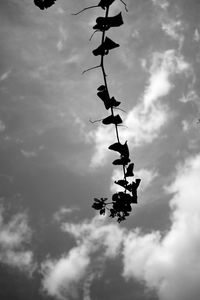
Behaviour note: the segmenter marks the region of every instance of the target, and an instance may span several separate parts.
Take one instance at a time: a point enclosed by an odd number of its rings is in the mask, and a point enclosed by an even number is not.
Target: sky
[[[128,13],[120,0],[115,0],[110,9],[110,17],[122,12],[124,25],[107,31],[107,36],[121,46],[111,51],[105,59],[105,66],[110,94],[121,102],[123,125],[119,129],[121,141],[128,141],[131,159],[135,164],[135,178],[141,178],[141,184],[138,189],[138,203],[126,221],[119,224],[107,216],[100,216],[91,207],[94,197],[111,197],[116,190],[116,185],[112,183],[121,176],[121,170],[111,164],[116,155],[108,150],[108,146],[116,141],[113,127],[89,121],[105,118],[108,114],[97,95],[97,87],[104,82],[99,68],[82,74],[85,69],[99,64],[99,58],[94,56],[91,52],[100,45],[101,35],[97,32],[89,42],[96,18],[105,14],[101,8],[90,9],[76,16],[71,14],[99,1],[83,0],[58,0],[50,9],[42,11],[30,0],[0,0],[0,224],[0,298],[6,300],[72,300],[76,299],[91,300],[109,299],[114,300],[195,300],[200,298],[200,264],[199,260],[200,246],[200,123],[199,87],[200,79],[200,3],[196,0],[126,0]]]

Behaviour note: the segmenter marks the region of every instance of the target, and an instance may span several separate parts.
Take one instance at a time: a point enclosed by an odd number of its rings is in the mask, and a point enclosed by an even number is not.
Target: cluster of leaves
[[[121,102],[116,100],[114,96],[110,97],[109,93],[104,65],[104,57],[112,50],[119,47],[120,45],[107,36],[106,33],[110,28],[119,27],[123,24],[122,13],[109,17],[108,15],[110,6],[117,0],[100,0],[99,4],[85,8],[79,12],[74,14],[74,16],[90,8],[98,7],[105,10],[105,17],[99,17],[96,19],[96,23],[93,27],[94,33],[98,31],[102,33],[102,37],[101,44],[95,49],[93,51],[93,56],[101,56],[100,65],[83,71],[86,72],[95,68],[102,68],[104,83],[97,88],[97,95],[102,101],[106,110],[110,110],[110,115],[100,120],[105,125],[109,125],[113,124],[115,127],[117,141],[108,147],[108,149],[117,152],[121,156],[112,162],[113,165],[122,166],[123,174],[123,179],[114,182],[124,190],[112,195],[112,201],[108,203],[108,198],[99,198],[101,199],[94,198],[94,202],[92,206],[95,210],[98,210],[101,215],[105,214],[107,209],[110,213],[110,217],[115,218],[116,216],[118,222],[125,220],[132,210],[132,204],[137,204],[137,190],[141,180],[137,179],[134,181],[130,181],[129,178],[134,176],[133,170],[134,166],[130,159],[127,141],[123,144],[120,142],[119,135],[118,126],[123,123],[121,116],[118,114],[114,114],[115,109],[120,106]],[[34,3],[42,10],[46,9],[54,4],[57,0],[34,0]],[[125,9],[127,10],[126,5],[123,0],[119,0],[125,5]]]

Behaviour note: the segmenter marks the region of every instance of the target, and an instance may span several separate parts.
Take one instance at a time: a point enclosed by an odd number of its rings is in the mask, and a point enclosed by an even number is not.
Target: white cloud
[[[145,190],[152,182],[158,175],[158,174],[156,171],[147,169],[139,169],[141,170],[134,171],[134,178],[138,178],[142,179],[140,185],[140,191],[145,191]],[[113,193],[117,192],[122,190],[122,188],[118,185],[113,182],[122,179],[123,179],[123,174],[122,170],[118,169],[115,169],[113,172],[111,180],[111,186],[110,188]],[[129,180],[129,178],[126,179]],[[132,178],[131,179],[132,181]]]
[[[3,121],[1,119],[0,122],[0,132],[4,132],[6,128],[6,127]]]
[[[42,284],[43,284],[43,288],[50,296],[55,296],[59,299],[67,299],[69,295],[72,298],[78,298],[77,283],[86,276],[87,268],[90,262],[90,259],[88,255],[86,247],[84,245],[71,249],[68,255],[64,256],[57,260],[53,260],[49,259],[45,261],[42,265],[42,271],[44,278]]]
[[[196,42],[199,42],[200,40],[200,35],[198,30],[196,27],[194,34],[194,36],[193,37]]]
[[[166,0],[152,0],[153,4],[160,7],[164,10],[166,10],[169,6],[169,2]]]
[[[119,252],[124,231],[114,224],[105,224],[105,217],[98,216],[89,221],[85,221],[78,224],[62,223],[62,230],[72,235],[76,240],[77,246],[71,249],[68,254],[62,255],[61,259],[54,260],[49,258],[42,264],[43,282],[43,288],[49,295],[57,297],[58,299],[79,298],[79,291],[83,290],[84,300],[90,299],[90,286],[93,280],[100,271],[106,258],[114,258]],[[98,259],[94,256],[98,251]]]
[[[182,33],[181,35],[181,31],[183,30],[183,25],[181,21],[180,20],[174,21],[176,20],[167,20],[167,21],[165,24],[163,21],[162,26],[162,28],[165,33],[174,40],[177,40],[179,43],[179,50],[182,46],[184,41],[184,37]]]
[[[59,41],[58,41],[56,46],[57,46],[58,51],[62,51],[64,47],[64,45],[68,37],[68,34],[65,28],[61,25],[59,27]]]
[[[149,187],[153,181],[158,175],[158,173],[156,171],[147,169],[140,169],[135,172],[135,178],[141,178],[140,191],[143,191]]]
[[[188,95],[183,95],[179,100],[180,102],[185,103],[192,101],[198,101],[199,99],[198,95],[197,95],[196,91],[192,90],[191,90],[186,94]]]
[[[71,208],[61,207],[54,215],[54,220],[58,222],[64,221],[63,220],[66,216],[67,215],[71,214],[72,213],[76,210],[78,209],[73,207],[74,208]]]
[[[199,282],[200,274],[200,264],[199,260],[200,244],[200,237],[199,233],[200,223],[200,204],[199,200],[200,188],[199,184],[200,172],[200,156],[187,160],[184,166],[179,167],[175,181],[168,189],[168,191],[175,194],[170,202],[170,206],[172,210],[171,217],[172,222],[170,230],[161,238],[161,232],[154,232],[144,235],[138,231],[130,232],[124,242],[124,272],[123,274],[125,278],[136,278],[146,283],[147,287],[156,289],[161,300],[186,300],[190,299],[194,300],[199,298],[200,294]]]
[[[27,158],[32,158],[37,157],[37,153],[34,151],[29,151],[22,149],[20,151],[23,156]]]
[[[187,132],[188,131],[190,126],[188,122],[189,121],[184,120],[183,119],[182,124],[183,131]]]
[[[21,213],[14,215],[10,218],[9,222],[5,223],[3,215],[4,210],[2,206],[0,208],[0,262],[20,269],[26,271],[31,274],[34,271],[35,265],[33,261],[33,255],[32,251],[25,249],[26,243],[30,241],[31,235],[32,233],[27,221],[27,216]]]
[[[140,100],[140,101],[127,115],[123,123],[128,127],[122,127],[120,130],[120,136],[124,141],[128,140],[130,146],[140,146],[151,142],[159,136],[161,128],[165,125],[169,118],[168,109],[167,105],[161,104],[160,100],[169,94],[174,87],[173,81],[172,80],[175,75],[184,74],[187,76],[190,71],[191,67],[177,51],[171,49],[161,53],[156,52],[152,54],[151,65],[149,72],[149,79],[143,95]],[[95,145],[95,150],[91,160],[91,166],[93,168],[105,165],[107,156],[110,151],[106,148],[113,142],[113,138],[115,134],[111,128],[100,126],[92,134]]]
[[[49,295],[57,297],[58,299],[79,298],[79,291],[84,292],[84,299],[90,300],[90,287],[98,271],[98,275],[102,274],[102,266],[105,266],[105,260],[116,257],[122,250],[123,266],[123,275],[125,279],[136,279],[144,283],[149,288],[156,290],[160,300],[195,300],[199,298],[200,292],[199,284],[200,272],[200,264],[199,260],[200,246],[200,237],[199,233],[200,223],[200,203],[199,199],[200,189],[199,181],[200,175],[200,155],[188,160],[182,165],[178,166],[176,175],[171,185],[165,188],[165,192],[173,195],[169,205],[171,209],[171,225],[168,231],[164,233],[159,231],[153,231],[144,235],[140,229],[128,230],[115,223],[106,223],[106,218],[99,216],[94,217],[91,221],[84,221],[78,224],[63,223],[61,229],[76,238],[76,246],[70,250],[68,254],[62,255],[60,259],[55,260],[48,258],[43,264],[43,287]]]
[[[0,82],[1,82],[7,79],[10,75],[12,71],[10,70],[7,71],[0,76]]]

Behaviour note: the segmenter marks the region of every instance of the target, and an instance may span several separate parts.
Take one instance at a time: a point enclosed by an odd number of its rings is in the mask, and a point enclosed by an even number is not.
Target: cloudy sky
[[[57,0],[56,4],[43,12],[31,0],[0,0],[0,176],[0,298],[6,300],[52,300],[100,300],[104,299],[119,300],[195,300],[200,298],[200,151],[200,124],[199,86],[200,80],[200,4],[198,0],[127,0],[128,14],[120,0],[111,5],[110,16],[122,12],[124,25],[110,30],[107,35],[121,45],[106,56],[105,63],[110,93],[122,102],[121,107],[125,112],[119,112],[126,126],[120,127],[121,141],[129,141],[130,155],[135,165],[135,178],[141,178],[138,204],[127,221],[119,224],[107,217],[100,217],[91,207],[94,197],[111,197],[116,188],[112,182],[121,176],[120,170],[111,164],[115,156],[107,147],[116,141],[114,129],[99,123],[91,124],[89,120],[101,119],[108,115],[96,93],[96,89],[102,83],[102,74],[98,69],[82,74],[85,69],[99,64],[99,58],[92,55],[92,51],[100,44],[101,35],[97,32],[89,42],[97,16],[104,16],[102,8],[91,9],[77,16],[70,15],[89,5],[99,4],[96,0]]]

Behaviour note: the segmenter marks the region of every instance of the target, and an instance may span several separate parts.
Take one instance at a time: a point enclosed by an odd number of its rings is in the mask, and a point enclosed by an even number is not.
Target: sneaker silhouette
[[[119,181],[114,181],[114,183],[121,186],[125,188],[128,184],[128,181],[126,180],[117,180]]]
[[[130,159],[126,157],[122,157],[119,159],[117,159],[112,162],[113,165],[123,165],[123,166],[127,165],[130,161]]]
[[[110,6],[115,0],[101,0],[98,5],[99,6],[103,9],[104,9]]]
[[[35,5],[37,6],[42,10],[46,9],[50,7],[55,4],[56,0],[34,0]]]
[[[136,179],[136,181],[131,183],[131,184],[127,186],[127,188],[132,194],[132,201],[135,201],[131,203],[137,203],[137,189],[141,181],[141,179]]]
[[[97,88],[98,91],[102,91],[106,90],[106,89],[105,85],[102,85]]]
[[[122,123],[123,122],[120,116],[119,115],[113,116],[115,115],[111,115],[107,117],[102,120],[102,123],[106,125],[113,124],[117,125]]]
[[[103,89],[97,93],[97,95],[104,103],[104,105],[107,110],[111,108],[112,107],[116,107],[120,105],[122,103],[118,101],[114,98],[115,97],[110,98],[107,90],[103,90]]]
[[[125,175],[126,177],[130,177],[134,176],[133,170],[134,166],[134,163],[130,163],[128,167],[127,168]]]
[[[115,48],[119,47],[119,44],[116,43],[110,39],[111,38],[106,37],[104,42],[98,47],[94,50],[92,52],[95,56],[102,55],[106,55],[110,52],[108,51],[111,50]]]
[[[108,147],[108,149],[119,152],[121,155],[121,156],[125,157],[129,157],[129,151],[127,143],[127,140],[123,146],[122,144],[118,142],[113,144]]]
[[[119,105],[122,103],[118,101],[113,97],[111,97],[110,100],[110,106],[115,107],[119,106]]]
[[[123,25],[123,21],[121,11],[120,13],[112,17],[98,17],[96,20],[96,25],[92,27],[94,28],[92,29],[103,31],[107,30],[111,27],[118,27],[122,25]]]

